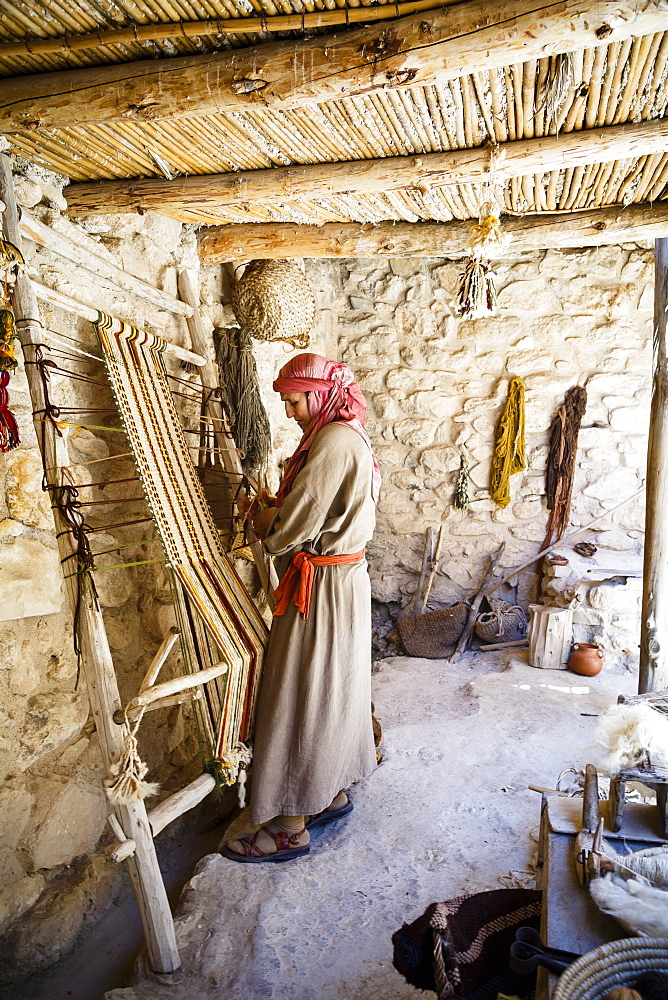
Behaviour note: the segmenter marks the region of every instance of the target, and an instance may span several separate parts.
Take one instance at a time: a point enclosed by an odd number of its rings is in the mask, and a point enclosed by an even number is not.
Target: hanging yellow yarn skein
[[[525,387],[521,378],[513,377],[510,382],[506,404],[497,424],[494,449],[492,459],[490,492],[493,501],[501,508],[507,507],[510,501],[510,475],[526,469],[525,448],[525,414],[524,405]]]

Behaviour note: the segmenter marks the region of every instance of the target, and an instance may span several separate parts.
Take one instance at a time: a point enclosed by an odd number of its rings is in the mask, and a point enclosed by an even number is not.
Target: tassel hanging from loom
[[[17,447],[21,443],[16,419],[9,406],[9,394],[8,387],[12,371],[17,367],[17,362],[14,356],[14,344],[16,337],[13,312],[6,308],[0,311],[0,453],[6,453]]]
[[[124,748],[120,758],[110,769],[110,777],[105,780],[106,793],[112,805],[121,805],[157,794],[160,788],[159,783],[148,782],[144,779],[149,769],[139,755],[138,748],[137,733],[143,712],[131,728],[126,716],[126,733],[124,737]]]
[[[497,301],[494,280],[496,273],[492,264],[492,257],[496,255],[508,245],[510,238],[502,233],[498,212],[493,203],[488,201],[481,205],[478,223],[471,227],[471,236],[468,242],[469,258],[460,277],[457,313],[467,319],[476,319],[495,315]]]
[[[217,787],[228,786],[238,783],[238,795],[239,807],[243,809],[246,804],[246,782],[247,772],[252,759],[252,749],[243,743],[239,742],[222,754],[208,762],[206,768],[214,777]]]

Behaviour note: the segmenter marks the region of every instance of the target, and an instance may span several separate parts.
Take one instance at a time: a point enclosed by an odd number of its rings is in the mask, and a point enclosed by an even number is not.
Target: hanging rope
[[[550,514],[546,529],[546,534],[541,549],[562,538],[569,524],[573,483],[579,431],[586,408],[587,396],[585,387],[575,386],[567,391],[563,404],[558,408],[550,428],[550,440],[546,473],[546,486],[547,504]]]
[[[143,709],[131,727],[126,712],[125,717],[126,732],[124,738],[124,749],[118,761],[110,767],[110,777],[105,780],[106,793],[111,803],[115,805],[121,805],[157,794],[160,788],[160,784],[144,780],[149,768],[139,756],[137,734],[144,713]]]
[[[492,462],[490,491],[492,500],[500,507],[506,508],[510,501],[510,476],[526,468],[525,451],[525,416],[524,405],[525,387],[521,378],[513,377],[510,382],[506,404],[497,424]]]

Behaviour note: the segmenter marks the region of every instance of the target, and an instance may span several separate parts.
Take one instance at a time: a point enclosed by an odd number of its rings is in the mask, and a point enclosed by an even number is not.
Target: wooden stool
[[[655,790],[657,799],[657,806],[663,827],[664,835],[668,840],[668,769],[654,766],[649,760],[641,767],[621,771],[610,780],[609,803],[609,824],[612,831],[619,832],[622,825],[627,781],[637,781],[642,782]],[[668,716],[668,690],[631,696],[619,695],[618,704],[644,704]]]

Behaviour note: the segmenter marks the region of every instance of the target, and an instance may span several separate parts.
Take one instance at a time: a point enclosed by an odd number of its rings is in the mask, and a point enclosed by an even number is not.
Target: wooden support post
[[[144,713],[169,708],[202,700],[203,694],[202,689],[195,689],[182,692],[169,696],[160,698],[146,706],[136,707],[129,707],[125,710],[121,709],[116,710],[113,717],[115,722],[120,725],[125,721],[126,716],[130,723]]]
[[[144,803],[139,800],[116,808],[116,816],[128,840],[135,841],[135,853],[128,863],[143,923],[150,966],[154,972],[169,974],[181,967],[172,916],[155,849]],[[119,758],[123,748],[123,730],[113,722],[113,712],[121,706],[114,668],[101,611],[89,594],[83,595],[80,621],[81,661],[106,771]],[[13,292],[13,306],[18,334],[26,360],[32,361],[41,338],[38,303],[30,280],[25,273],[19,273]],[[7,239],[21,250],[22,241],[10,162],[6,155],[0,155],[0,199],[5,203],[4,232]],[[43,442],[41,414],[45,403],[41,381],[36,366],[29,363],[26,373],[33,409],[38,415],[35,420],[38,441]],[[61,559],[72,555],[73,549],[71,536],[63,521],[56,521]],[[49,484],[58,485],[56,466],[57,454],[43,454]],[[65,584],[73,608],[77,598],[75,577],[71,577]]]
[[[655,286],[654,309],[653,372],[646,482],[647,486],[639,686],[639,694],[668,687],[668,403],[668,359],[666,347],[666,336],[668,301],[668,239],[662,238],[655,241]]]
[[[140,693],[154,685],[161,669],[178,639],[181,631],[175,626],[173,626],[162,643],[152,661],[140,686]]]

